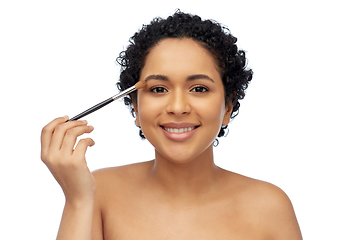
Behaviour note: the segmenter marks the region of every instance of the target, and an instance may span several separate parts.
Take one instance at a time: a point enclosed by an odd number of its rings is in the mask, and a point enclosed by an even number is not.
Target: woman
[[[148,86],[125,98],[125,102],[133,112],[142,137],[148,139],[155,149],[155,160],[124,166],[98,170],[92,173],[86,168],[85,153],[88,146],[94,146],[94,141],[90,138],[82,139],[74,149],[76,139],[83,134],[92,132],[93,128],[84,121],[67,122],[67,117],[56,119],[44,127],[42,134],[42,158],[64,191],[66,202],[57,239],[241,239],[301,239],[301,233],[290,201],[283,191],[270,184],[221,169],[214,164],[213,145],[223,135],[231,118],[235,117],[239,107],[239,102],[252,77],[252,71],[246,69],[245,53],[235,47],[236,39],[217,23],[179,12],[165,19],[155,19],[132,37],[130,45],[120,56],[118,60],[123,67],[118,85],[121,90],[133,85],[138,81],[146,81]]]

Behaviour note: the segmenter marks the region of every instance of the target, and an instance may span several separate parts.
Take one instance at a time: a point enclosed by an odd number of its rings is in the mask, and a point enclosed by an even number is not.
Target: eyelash
[[[201,89],[201,91],[194,91],[196,92],[200,92],[200,93],[209,91],[209,89],[207,87],[199,85],[196,86],[191,89],[191,92],[195,92],[192,90],[199,89],[197,90]]]
[[[151,88],[150,87],[150,92],[159,93],[164,93],[164,91],[163,91],[164,89],[167,93],[167,89],[165,87],[159,86],[155,86]],[[161,89],[162,91],[161,92],[157,90]]]
[[[199,85],[194,87],[189,91],[192,92],[196,92],[200,93],[209,91],[209,89],[208,88],[204,86]],[[168,92],[168,91],[165,87],[159,86],[155,86],[151,88],[150,87],[150,92],[159,93],[164,93],[165,91]],[[196,90],[200,90],[201,91],[196,91]]]

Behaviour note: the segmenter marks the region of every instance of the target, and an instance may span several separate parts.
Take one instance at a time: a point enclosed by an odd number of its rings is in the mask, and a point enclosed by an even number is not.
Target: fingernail
[[[82,120],[83,123],[87,124],[87,120]]]

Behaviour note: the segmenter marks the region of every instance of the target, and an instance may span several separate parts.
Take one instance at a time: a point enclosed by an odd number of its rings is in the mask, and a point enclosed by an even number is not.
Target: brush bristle
[[[135,87],[137,90],[143,88],[147,86],[147,83],[144,81],[140,81],[136,83],[135,86]]]

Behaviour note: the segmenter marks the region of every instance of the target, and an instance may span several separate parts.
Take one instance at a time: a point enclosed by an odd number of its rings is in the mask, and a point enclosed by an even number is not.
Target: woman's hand
[[[88,147],[95,145],[94,141],[90,138],[81,139],[75,148],[76,141],[78,137],[86,133],[92,132],[94,128],[92,126],[88,126],[86,121],[73,121],[67,122],[68,116],[55,119],[43,128],[41,136],[41,158],[62,188],[67,202],[77,202],[87,200],[93,200],[95,195],[95,190],[96,186],[94,177],[89,170],[86,163],[85,154]]]

